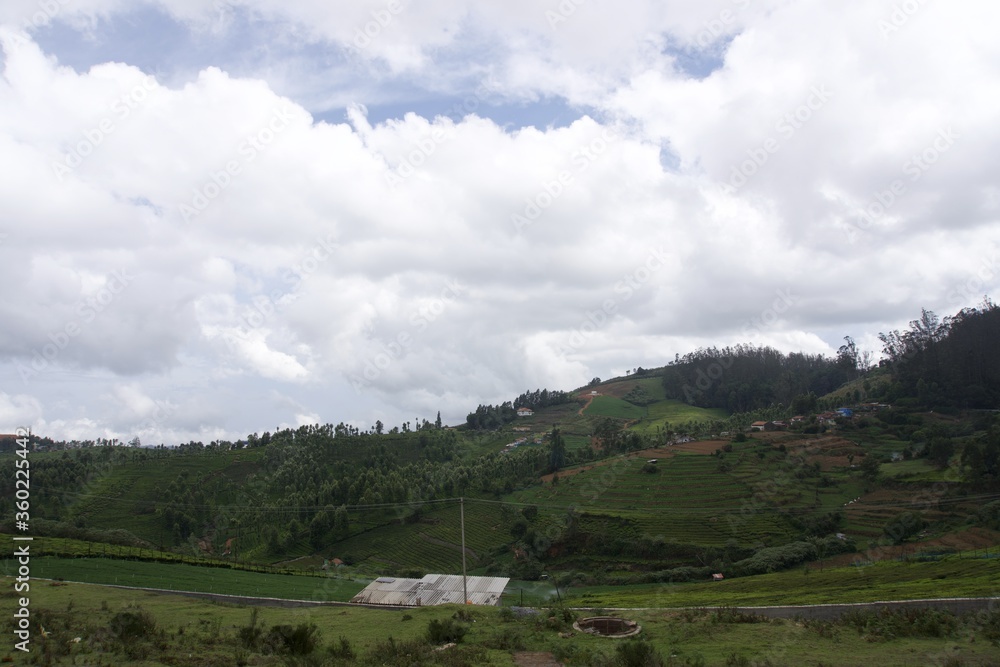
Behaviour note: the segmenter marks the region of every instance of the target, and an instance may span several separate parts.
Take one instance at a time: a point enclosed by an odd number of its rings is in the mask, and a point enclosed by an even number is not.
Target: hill
[[[846,344],[837,360],[814,359],[748,347],[696,353],[667,365],[569,391],[533,390],[498,406],[479,406],[457,430],[434,422],[362,431],[344,424],[308,426],[249,436],[245,441],[148,448],[91,443],[75,446],[38,439],[32,456],[32,520],[36,534],[139,548],[148,560],[157,552],[243,565],[270,564],[315,571],[337,559],[353,576],[459,571],[462,560],[459,498],[464,499],[466,562],[472,571],[532,580],[545,576],[570,586],[637,585],[751,576],[845,557],[873,561],[995,546],[1000,528],[1000,415],[971,405],[972,395],[948,393],[948,372],[933,382],[911,382],[916,367],[940,372],[940,360],[953,357],[952,336],[986,346],[990,340],[966,329],[990,331],[996,307],[950,319],[948,328],[925,337],[897,334],[913,346],[879,368],[867,369]],[[738,398],[744,385],[792,397],[739,413],[706,403],[721,401],[726,386],[739,407],[754,407]],[[729,367],[689,403],[676,397],[677,381],[696,383],[731,357]],[[13,455],[0,454],[3,517],[13,517]],[[983,370],[980,397],[993,395],[993,375]],[[815,393],[840,372],[846,379],[830,393]],[[532,407],[532,416],[518,417],[515,407]]]

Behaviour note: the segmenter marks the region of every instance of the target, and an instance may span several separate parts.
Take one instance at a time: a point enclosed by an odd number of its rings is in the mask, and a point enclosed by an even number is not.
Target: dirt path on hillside
[[[584,412],[591,403],[596,396],[587,394],[589,395],[586,396],[587,400],[583,407],[578,410],[578,415],[582,417]]]

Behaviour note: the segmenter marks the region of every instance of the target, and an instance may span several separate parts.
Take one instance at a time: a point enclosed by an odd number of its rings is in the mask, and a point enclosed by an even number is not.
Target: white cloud
[[[4,78],[0,82],[0,278],[6,292],[0,303],[0,369],[34,401],[8,399],[6,410],[68,437],[139,433],[146,440],[229,437],[306,420],[398,423],[418,412],[460,421],[478,403],[505,400],[529,387],[566,388],[637,365],[654,366],[703,345],[751,341],[813,352],[832,351],[846,333],[874,345],[876,332],[904,324],[924,306],[949,313],[998,288],[997,272],[975,278],[1000,242],[996,180],[998,50],[983,19],[998,10],[987,4],[926,5],[886,36],[878,23],[893,7],[851,2],[828,8],[805,2],[638,3],[634,12],[587,2],[553,26],[538,3],[472,8],[449,2],[404,5],[366,46],[334,61],[330,81],[347,82],[335,95],[355,101],[343,122],[315,121],[316,100],[328,96],[314,70],[289,83],[297,39],[327,54],[341,51],[384,4],[232,3],[256,16],[275,33],[274,67],[246,77],[209,65],[194,75],[151,78],[126,61],[70,70],[27,38],[5,30]],[[525,103],[554,98],[590,109],[562,127],[503,126],[483,115],[423,117],[413,112],[379,122],[362,105],[398,96],[404,79],[423,96],[469,95],[488,77],[495,99]],[[240,23],[198,3],[156,3],[199,34],[225,35]],[[123,6],[95,2],[63,5],[57,18],[99,35]],[[725,57],[708,76],[691,77],[679,60],[705,46]],[[0,18],[17,29],[31,6],[23,2]],[[58,385],[59,378],[87,376],[99,389]],[[654,248],[663,255],[654,271],[646,264]]]

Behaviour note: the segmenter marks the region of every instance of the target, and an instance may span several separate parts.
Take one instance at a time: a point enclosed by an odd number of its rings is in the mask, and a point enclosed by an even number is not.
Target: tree
[[[557,427],[553,427],[550,439],[549,466],[550,472],[556,472],[564,466],[566,461],[566,448],[565,443]]]
[[[860,466],[861,477],[872,484],[877,480],[880,473],[880,463],[878,459],[875,455],[867,455]]]
[[[969,443],[964,447],[961,458],[961,469],[966,472],[966,478],[970,481],[975,482],[980,480],[984,475],[986,471],[982,450],[975,443]]]
[[[384,427],[383,423],[379,420],[377,420],[375,424],[375,428],[376,434],[381,435],[382,435]]]
[[[440,429],[442,428],[442,423],[441,414],[438,410],[435,422],[435,428]]]
[[[950,459],[955,451],[954,442],[949,438],[940,436],[932,438],[928,446],[928,460],[938,467],[943,469],[947,467]]]
[[[885,527],[884,532],[885,536],[890,539],[893,544],[900,544],[910,537],[919,533],[926,525],[925,521],[917,514],[913,512],[905,512],[893,518]]]

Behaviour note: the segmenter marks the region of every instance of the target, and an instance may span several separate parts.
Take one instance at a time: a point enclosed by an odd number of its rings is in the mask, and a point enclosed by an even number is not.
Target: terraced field
[[[324,550],[332,556],[351,559],[354,563],[361,564],[368,570],[409,568],[438,573],[457,573],[461,571],[461,552],[460,511],[457,503],[426,514],[419,523],[381,526],[332,545]],[[509,529],[514,519],[503,516],[500,505],[467,502],[465,506],[465,528],[467,567],[472,569],[484,562],[486,554],[511,540]]]
[[[646,410],[642,408],[617,397],[600,395],[594,397],[590,404],[584,411],[584,415],[590,417],[608,417],[631,420],[640,419],[646,415]]]
[[[682,453],[657,462],[658,473],[642,472],[646,459],[620,458],[608,464],[559,480],[558,484],[537,487],[514,494],[511,498],[518,502],[536,503],[540,506],[574,506],[578,511],[596,516],[622,517],[642,535],[699,546],[720,546],[730,539],[749,544],[785,537],[789,530],[782,518],[765,508],[744,505],[753,495],[751,487],[734,475],[719,471],[719,461],[715,457]]]
[[[662,400],[647,406],[645,417],[631,428],[636,431],[643,434],[655,433],[658,428],[663,429],[668,425],[675,427],[688,422],[703,422],[726,419],[729,415],[723,409],[707,409],[689,405],[680,401],[672,400]]]
[[[72,517],[86,522],[89,527],[109,529],[120,528],[156,544],[162,536],[154,518],[155,508],[164,501],[166,486],[183,473],[203,486],[216,481],[225,486],[233,487],[259,468],[258,460],[265,454],[262,448],[209,454],[201,453],[184,456],[173,455],[146,461],[129,462],[113,466],[107,473],[90,484],[72,510]],[[220,501],[232,500],[223,496]],[[152,468],[156,474],[149,474]]]

